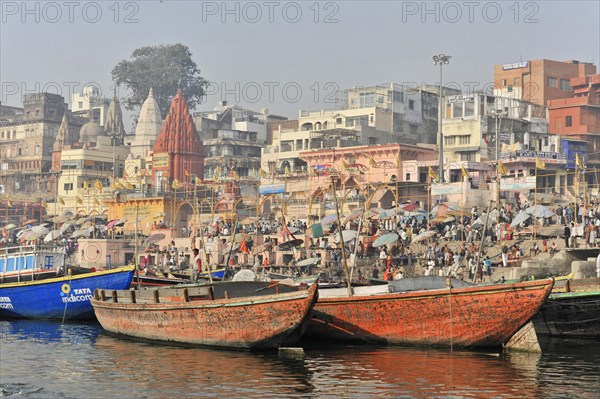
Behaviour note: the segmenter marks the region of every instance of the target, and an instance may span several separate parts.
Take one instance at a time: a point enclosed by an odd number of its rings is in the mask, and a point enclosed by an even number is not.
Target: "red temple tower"
[[[193,184],[195,177],[203,179],[204,157],[202,153],[203,146],[190,113],[189,108],[180,88],[172,101],[169,112],[163,124],[162,129],[153,146],[154,155],[152,169],[154,186],[171,187],[175,178],[183,184]]]

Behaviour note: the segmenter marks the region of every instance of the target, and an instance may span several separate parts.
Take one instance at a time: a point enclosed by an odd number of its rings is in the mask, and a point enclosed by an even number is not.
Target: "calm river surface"
[[[600,342],[581,340],[541,342],[546,350],[543,354],[476,352],[404,348],[383,348],[359,346],[309,347],[304,356],[292,356],[269,352],[256,353],[221,351],[142,343],[111,337],[95,324],[68,324],[34,321],[0,321],[0,397],[43,399],[66,398],[192,398],[200,397],[229,398],[560,398],[600,398]]]

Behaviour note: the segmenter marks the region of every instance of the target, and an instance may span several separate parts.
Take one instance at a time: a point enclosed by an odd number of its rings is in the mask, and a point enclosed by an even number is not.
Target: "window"
[[[64,191],[68,191],[73,190],[73,183],[65,183],[64,186]]]
[[[547,80],[547,85],[550,87],[558,87],[558,79],[554,77],[548,77]]]
[[[78,103],[78,108],[81,109],[83,108],[83,103],[84,102],[80,101]]]
[[[376,145],[377,143],[377,138],[375,137],[368,137],[368,144],[371,145]]]
[[[570,81],[567,79],[560,79],[560,90],[565,91],[571,91]]]
[[[466,135],[468,136],[459,136],[459,144],[464,145],[470,144],[470,136]]]
[[[12,138],[15,139],[16,139],[16,132],[17,131],[13,130]]]
[[[566,116],[565,119],[565,127],[572,127],[572,116]]]
[[[409,124],[410,134],[413,135],[417,135],[418,127],[419,126],[415,125],[411,124],[410,126]]]
[[[29,156],[29,151],[30,153],[28,146],[25,150],[25,155],[28,156]]]
[[[520,79],[517,77],[515,77],[514,80],[514,86],[518,86],[520,83]]]
[[[472,151],[468,151],[470,152],[460,152],[460,160],[463,161],[476,161],[476,152]]]
[[[22,156],[22,149],[20,148],[18,148],[17,154],[18,156]]]
[[[34,154],[37,155],[39,155],[40,151],[40,146],[38,145],[36,145],[34,150]]]
[[[449,137],[444,137],[444,144],[447,145],[455,145],[455,136],[447,136]]]
[[[410,173],[406,173],[405,177],[405,181],[410,181],[411,175]]]
[[[549,144],[549,139],[546,135],[546,137],[544,137],[544,146],[546,146],[546,148]]]
[[[341,124],[342,123],[342,119],[343,118],[340,117],[336,118],[336,122],[337,124]]]
[[[502,79],[501,84],[503,85],[501,86],[506,86],[507,81],[505,80],[507,79]]]
[[[410,110],[414,110],[414,100],[409,100],[409,108]]]

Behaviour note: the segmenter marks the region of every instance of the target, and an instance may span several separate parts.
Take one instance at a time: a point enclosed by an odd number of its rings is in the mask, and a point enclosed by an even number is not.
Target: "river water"
[[[600,398],[600,342],[579,340],[542,342],[545,352],[541,354],[455,351],[417,348],[349,346],[308,346],[304,355],[269,352],[236,352],[171,346],[131,341],[109,336],[96,324],[61,324],[57,322],[29,321],[0,321],[0,397],[41,399],[68,398],[258,398],[584,398]]]

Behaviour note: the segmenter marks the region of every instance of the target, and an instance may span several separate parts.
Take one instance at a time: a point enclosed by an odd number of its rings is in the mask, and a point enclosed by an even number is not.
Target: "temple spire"
[[[105,125],[104,127],[107,132],[112,135],[116,135],[119,139],[122,144],[124,142],[125,132],[122,113],[119,101],[117,97],[117,89],[115,84],[113,98],[109,106],[106,119]]]

